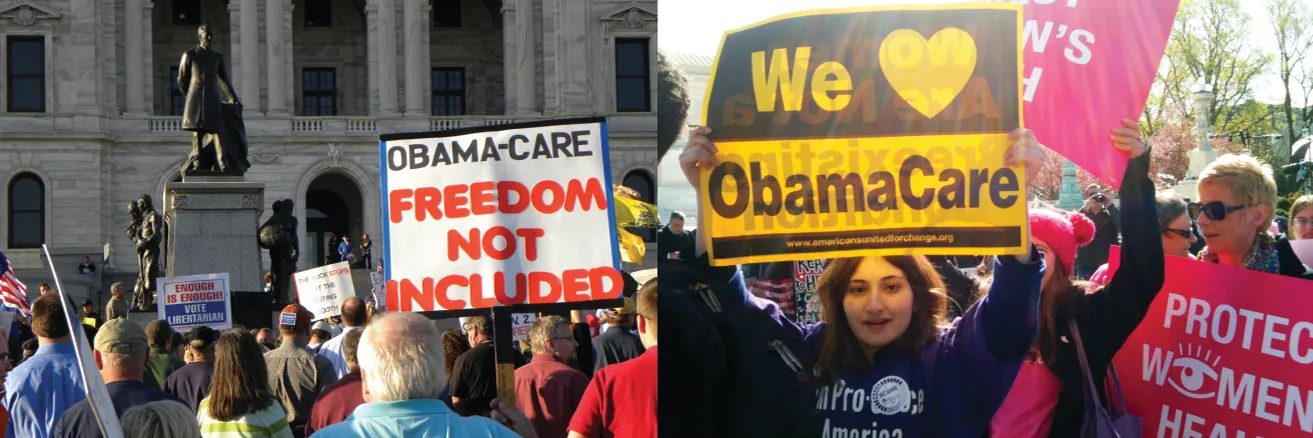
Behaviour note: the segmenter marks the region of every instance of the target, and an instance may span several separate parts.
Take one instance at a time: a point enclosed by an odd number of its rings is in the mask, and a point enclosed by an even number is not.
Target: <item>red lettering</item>
[[[591,269],[589,273],[592,297],[593,300],[612,299],[621,297],[623,290],[623,278],[619,272],[614,268],[609,266]],[[610,287],[605,289],[602,283],[603,279],[610,279]]]
[[[448,290],[451,286],[470,287],[470,282],[466,277],[459,275],[448,275],[439,280],[432,295],[436,296],[437,303],[442,309],[449,310],[466,309],[466,301],[452,298],[448,295]],[[426,278],[426,282],[431,282],[432,278]],[[424,310],[432,310],[431,308]]]
[[[470,191],[471,193],[471,210],[474,215],[484,215],[496,213],[495,199],[492,193],[496,185],[492,182],[478,182],[471,185]]]
[[[433,302],[433,280],[430,278],[424,278],[422,286],[418,289],[410,279],[402,279],[400,283],[397,300],[400,304],[397,308],[403,311],[412,311],[415,302],[418,302],[422,310],[431,310],[431,305]],[[389,302],[394,303],[390,295]],[[391,288],[388,294],[392,294]]]
[[[501,181],[497,183],[499,208],[502,214],[517,214],[526,210],[530,204],[530,193],[526,186],[516,181]],[[509,196],[513,191],[516,196],[516,202],[512,203]]]
[[[534,304],[555,303],[560,301],[561,293],[561,287],[560,280],[553,274],[549,272],[532,272],[528,274],[529,292],[528,294],[529,304]],[[546,284],[546,292],[544,293],[542,285]]]
[[[554,181],[547,180],[538,183],[533,187],[532,194],[532,199],[535,210],[541,213],[548,214],[552,214],[560,210],[565,201],[564,191],[560,184]],[[551,190],[551,200],[549,204],[544,198],[544,194]]]
[[[464,250],[467,256],[475,260],[481,259],[482,253],[479,251],[481,230],[477,228],[470,228],[468,240],[458,230],[448,230],[448,256],[450,261],[455,261],[459,259],[459,250]]]
[[[389,220],[393,223],[400,223],[402,220],[402,213],[407,210],[413,207],[412,203],[407,201],[414,192],[410,189],[397,189],[389,192]]]
[[[482,279],[480,274],[472,274],[469,281],[470,295],[470,304],[472,308],[489,308],[495,306],[497,302],[495,298],[496,293],[494,290],[494,297],[485,298],[482,292]]]
[[[545,236],[544,230],[540,228],[522,228],[516,230],[515,234],[523,238],[525,242],[525,258],[529,261],[534,261],[537,259],[536,248],[536,239]]]
[[[582,210],[587,211],[591,209],[590,206],[595,204],[598,209],[603,209],[607,208],[606,201],[606,192],[603,190],[601,182],[596,178],[590,178],[587,182],[587,188],[577,179],[573,179],[569,181],[565,197],[565,211],[574,212],[576,205],[582,205]]]
[[[440,190],[434,187],[422,187],[415,190],[414,196],[415,198],[414,204],[416,219],[423,222],[429,215],[436,220],[443,217],[440,207],[442,194]]]
[[[562,273],[563,296],[565,302],[580,302],[589,300],[588,290],[589,286],[587,280],[588,274],[588,270],[584,269],[570,269]]]
[[[446,187],[443,194],[447,218],[461,218],[469,216],[470,212],[468,208],[464,207],[468,202],[468,198],[465,194],[469,187],[466,185],[451,185]]]
[[[387,280],[385,284],[385,292],[387,303],[387,309],[400,309],[399,303],[400,299],[399,282],[395,280]],[[412,289],[413,285],[411,285]]]
[[[508,286],[503,272],[495,272],[493,278],[496,297],[496,301],[505,306],[523,304],[526,298],[523,274],[517,274],[517,290],[513,297],[508,294]]]
[[[507,227],[495,226],[490,228],[483,238],[483,248],[484,252],[496,260],[503,261],[508,259],[515,254],[516,246],[516,240],[514,235]],[[505,243],[502,249],[498,250],[493,242],[496,237],[504,238]]]

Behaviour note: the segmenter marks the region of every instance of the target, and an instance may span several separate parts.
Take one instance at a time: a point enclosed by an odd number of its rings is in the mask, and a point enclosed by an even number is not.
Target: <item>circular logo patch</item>
[[[904,380],[896,376],[888,376],[876,382],[873,386],[871,392],[871,406],[873,414],[890,415],[909,411],[911,402],[911,395],[909,386]]]

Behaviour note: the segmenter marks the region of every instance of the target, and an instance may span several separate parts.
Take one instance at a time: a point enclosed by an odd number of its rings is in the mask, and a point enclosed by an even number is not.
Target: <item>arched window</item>
[[[8,193],[8,201],[9,213],[8,217],[9,231],[8,240],[10,248],[36,248],[45,243],[44,229],[45,213],[44,184],[36,175],[29,173],[17,175],[10,183]]]
[[[656,192],[652,177],[646,171],[640,170],[635,170],[628,173],[624,178],[623,185],[638,192],[640,196],[640,200],[648,203],[655,204]],[[656,230],[652,229],[629,229],[629,231],[643,238],[647,242],[655,242]]]

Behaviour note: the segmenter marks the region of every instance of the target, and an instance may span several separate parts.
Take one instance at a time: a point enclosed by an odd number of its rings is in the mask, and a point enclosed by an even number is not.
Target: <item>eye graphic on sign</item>
[[[1179,377],[1175,372],[1169,380],[1171,385],[1184,395],[1196,399],[1205,399],[1212,398],[1215,394],[1215,387],[1218,377],[1215,368],[1220,360],[1220,356],[1213,357],[1211,352],[1192,345],[1186,345],[1182,356],[1175,358],[1171,364],[1171,368],[1180,368]],[[1211,364],[1206,361],[1212,360]]]

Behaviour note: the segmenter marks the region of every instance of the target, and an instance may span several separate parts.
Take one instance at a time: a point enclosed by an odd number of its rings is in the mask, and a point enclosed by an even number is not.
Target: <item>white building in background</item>
[[[131,288],[136,268],[135,250],[124,231],[128,224],[127,204],[142,194],[150,194],[161,211],[165,183],[180,180],[179,166],[190,150],[191,133],[180,130],[183,99],[176,86],[176,68],[184,50],[197,44],[197,25],[208,24],[216,35],[212,47],[226,55],[229,75],[243,104],[252,166],[245,180],[266,183],[264,219],[273,200],[291,198],[301,221],[301,270],[326,257],[328,233],[368,234],[381,243],[378,137],[381,133],[424,131],[562,117],[608,116],[613,181],[633,187],[651,202],[655,192],[656,158],[655,62],[657,29],[656,0],[19,0],[0,3],[0,179],[5,191],[0,198],[0,246],[35,295],[36,283],[51,278],[38,248],[49,244],[55,265],[76,300],[82,292],[101,289],[102,279],[74,275],[83,255],[100,265],[104,247],[112,248],[112,270],[102,282],[123,281]],[[654,250],[645,265],[655,266]]]
[[[658,208],[663,223],[667,221],[671,212],[676,211],[683,212],[688,218],[688,227],[696,227],[696,217],[698,209],[698,203],[694,190],[687,182],[677,162],[677,157],[682,151],[687,140],[685,136],[680,136],[666,156],[667,165],[660,166],[658,177]],[[697,126],[703,123],[703,106],[714,57],[673,53],[665,53],[688,77],[688,92],[692,103],[685,123],[690,126]]]

